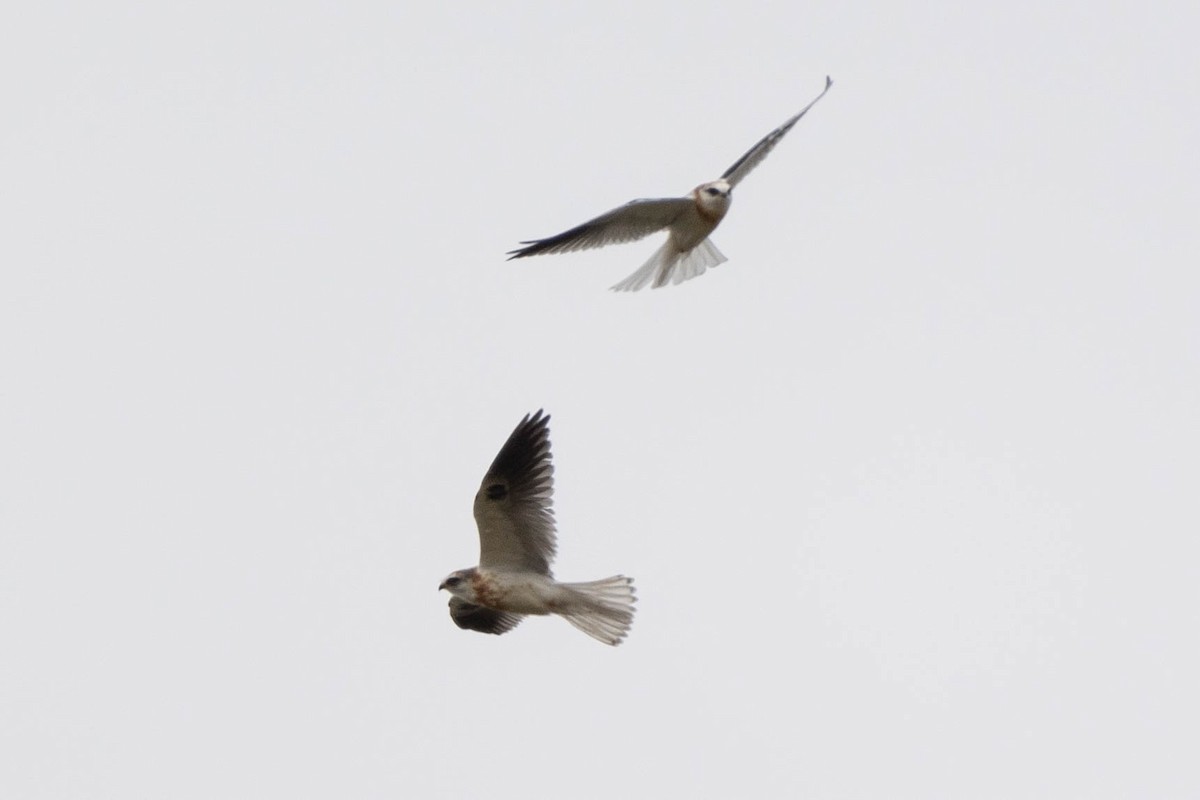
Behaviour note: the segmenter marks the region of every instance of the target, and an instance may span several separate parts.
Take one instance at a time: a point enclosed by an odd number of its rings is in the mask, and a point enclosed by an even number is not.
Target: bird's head
[[[439,586],[439,590],[445,590],[459,598],[472,603],[476,602],[472,579],[476,572],[476,568],[469,568],[455,571],[445,578]]]
[[[727,211],[731,202],[732,187],[725,179],[720,179],[697,186],[693,191],[693,197],[703,213],[711,217],[722,218]]]

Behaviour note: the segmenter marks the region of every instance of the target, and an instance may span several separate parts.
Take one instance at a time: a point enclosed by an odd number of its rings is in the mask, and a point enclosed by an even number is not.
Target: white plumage
[[[451,573],[438,588],[450,591],[450,615],[458,627],[499,635],[512,629],[527,615],[557,614],[595,639],[614,646],[620,643],[631,628],[636,598],[631,579],[621,575],[586,583],[560,583],[554,580],[550,567],[556,553],[556,535],[552,507],[553,477],[548,428],[549,417],[540,410],[519,423],[491,465],[475,497],[474,510],[480,541],[480,565]]]
[[[667,240],[639,269],[610,288],[616,291],[636,291],[648,285],[657,288],[673,283],[677,284],[702,274],[709,268],[723,263],[726,259],[708,238],[727,213],[731,200],[732,189],[753,170],[804,115],[830,88],[832,81],[827,75],[825,86],[821,93],[799,112],[762,139],[726,170],[721,179],[701,184],[686,197],[634,200],[560,234],[542,239],[520,242],[525,246],[509,252],[510,259],[542,254],[567,252],[638,240],[661,230],[668,230]]]

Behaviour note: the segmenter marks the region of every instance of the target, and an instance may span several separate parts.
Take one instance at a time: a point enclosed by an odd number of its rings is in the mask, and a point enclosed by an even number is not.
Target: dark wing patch
[[[500,611],[469,603],[457,597],[452,597],[449,602],[450,616],[457,626],[463,629],[498,635],[513,629],[523,619],[523,615]]]
[[[535,255],[576,251],[639,240],[668,227],[694,204],[690,198],[636,199],[564,232],[547,238],[522,242],[525,246],[508,252],[509,260]]]
[[[525,416],[512,433],[492,463],[475,498],[474,511],[481,542],[480,566],[486,568],[527,570],[548,576],[556,547],[555,526],[552,508],[553,477],[548,426],[549,416],[540,410],[535,414]]]
[[[764,137],[734,163],[721,177],[734,187],[759,164],[813,105],[823,97],[832,84],[831,78],[827,76],[825,87],[819,95],[793,117]]]

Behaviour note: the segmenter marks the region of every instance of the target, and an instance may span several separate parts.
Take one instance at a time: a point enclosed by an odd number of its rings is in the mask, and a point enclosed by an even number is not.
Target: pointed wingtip
[[[544,433],[547,438],[551,415],[545,412],[543,408],[539,408],[536,412],[530,413],[526,413],[525,415],[514,431],[514,436],[518,430],[526,428]]]
[[[505,253],[508,257],[506,261],[538,254],[531,251],[532,246],[540,244],[542,240],[528,240],[518,242],[523,246]]]

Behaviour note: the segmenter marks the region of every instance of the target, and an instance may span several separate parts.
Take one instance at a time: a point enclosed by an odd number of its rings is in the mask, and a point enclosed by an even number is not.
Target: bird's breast
[[[555,593],[553,580],[541,575],[530,573],[514,573],[494,572],[480,575],[475,582],[474,586],[478,600],[481,604],[497,610],[527,614],[545,614],[550,613],[549,603]]]
[[[678,251],[683,252],[690,250],[704,240],[717,226],[724,215],[724,211],[714,215],[710,210],[704,210],[698,201],[691,213],[683,214],[670,229],[670,237],[673,244]]]

